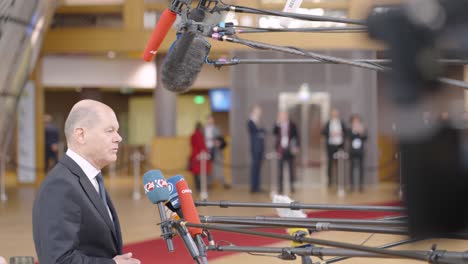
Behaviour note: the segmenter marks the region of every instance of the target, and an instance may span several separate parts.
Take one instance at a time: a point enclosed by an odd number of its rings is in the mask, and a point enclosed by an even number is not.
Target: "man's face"
[[[87,156],[98,169],[102,168],[117,160],[118,146],[122,139],[118,132],[119,126],[115,113],[109,109],[101,109],[99,112],[99,119],[89,128],[85,128],[84,139],[85,144],[84,148]]]
[[[335,109],[331,111],[331,115],[332,119],[338,119],[339,118],[339,114],[338,110]]]
[[[262,111],[260,107],[256,106],[253,110],[254,117],[255,116],[258,118],[260,118],[262,114]]]
[[[212,116],[208,116],[210,117],[207,117],[207,123],[206,121],[207,125],[213,125],[214,123],[214,118]]]
[[[287,112],[285,111],[281,111],[279,114],[279,118],[278,118],[280,122],[288,122],[289,118],[289,116]]]

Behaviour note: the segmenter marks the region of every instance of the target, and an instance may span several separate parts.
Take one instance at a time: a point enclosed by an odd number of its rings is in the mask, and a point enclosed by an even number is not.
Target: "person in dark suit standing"
[[[279,192],[283,194],[283,168],[285,163],[287,163],[289,170],[290,181],[291,191],[294,192],[295,172],[295,165],[294,160],[295,156],[298,152],[299,148],[299,138],[297,130],[295,123],[290,120],[288,112],[284,111],[280,111],[278,114],[278,118],[273,130],[273,134],[276,136],[275,147],[278,153],[279,157]]]
[[[364,158],[364,144],[367,139],[367,134],[361,119],[359,115],[353,115],[350,120],[349,139],[350,168],[350,182],[354,189],[355,190],[363,191],[364,170],[363,166]]]
[[[68,149],[66,154],[50,172],[41,185],[36,195],[33,207],[33,239],[40,264],[52,264],[56,263],[71,264],[99,263],[106,264],[137,264],[141,262],[132,257],[132,253],[122,254],[122,239],[119,221],[117,213],[109,196],[104,187],[101,169],[111,163],[116,161],[119,144],[122,139],[118,132],[119,126],[116,116],[112,109],[106,105],[92,100],[82,100],[75,104],[71,110],[65,123],[65,133]]]
[[[346,127],[344,121],[340,119],[340,112],[336,109],[332,109],[331,113],[331,117],[329,121],[324,126],[321,134],[325,137],[327,153],[327,160],[328,158],[327,164],[328,184],[329,188],[331,186],[333,178],[332,173],[332,169],[335,164],[333,156],[339,150],[344,148],[345,139],[346,133]]]
[[[47,173],[50,168],[50,161],[52,160],[54,166],[58,161],[58,152],[59,146],[58,148],[59,138],[59,131],[57,127],[53,124],[53,119],[51,115],[45,115],[44,117],[45,133],[45,173],[46,171]]]
[[[259,105],[255,105],[252,109],[250,117],[247,123],[248,133],[249,131],[251,159],[252,157],[250,180],[251,178],[250,192],[252,193],[261,192],[261,166],[264,154],[265,129],[260,126],[260,119],[262,114],[262,110]]]

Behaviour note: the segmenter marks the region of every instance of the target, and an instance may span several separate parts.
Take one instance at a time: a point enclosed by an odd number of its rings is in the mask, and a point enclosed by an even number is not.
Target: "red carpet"
[[[174,240],[175,251],[172,253],[168,253],[166,244],[163,239],[157,239],[145,241],[137,243],[128,244],[124,246],[124,252],[132,252],[135,257],[141,260],[143,264],[151,264],[156,262],[161,263],[184,264],[193,262],[180,237],[175,237]],[[238,246],[264,246],[281,241],[277,239],[246,235],[220,231],[211,231],[216,242],[225,245],[219,241],[223,240],[227,241]],[[333,218],[367,219],[371,219],[394,215],[398,215],[397,213],[377,212],[340,211],[331,210],[333,211],[323,211],[308,213],[308,217]],[[209,260],[237,253],[231,252],[217,252],[211,251],[207,254]],[[285,233],[284,229],[263,229],[263,231],[279,233]],[[379,204],[392,206],[400,204],[392,201],[392,203]]]

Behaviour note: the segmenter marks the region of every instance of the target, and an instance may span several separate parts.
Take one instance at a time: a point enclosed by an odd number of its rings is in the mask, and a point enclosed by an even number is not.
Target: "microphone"
[[[162,235],[166,242],[169,252],[173,252],[174,250],[172,239],[173,234],[172,234],[170,225],[168,227],[167,219],[164,207],[164,203],[169,199],[169,194],[168,185],[162,174],[160,170],[150,170],[143,175],[143,184],[145,193],[148,198],[153,204],[157,204],[159,210],[161,221],[161,229]]]
[[[186,182],[182,175],[176,175],[167,179],[169,193],[169,197],[168,201],[166,205],[169,209],[177,214],[181,218],[183,218],[183,215],[176,186],[177,182],[182,181]],[[200,257],[200,253],[196,244],[185,226],[183,226],[179,223],[176,223],[175,227],[178,232],[188,251],[192,258],[198,263],[203,263]]]
[[[144,60],[148,62],[151,61],[156,54],[162,42],[166,36],[171,27],[174,23],[176,19],[177,14],[169,9],[163,10],[163,12],[146,46],[142,56]]]
[[[169,200],[166,204],[167,207],[173,212],[177,213],[177,215],[181,218],[183,218],[183,214],[182,210],[180,206],[180,202],[176,187],[177,182],[181,181],[185,181],[185,179],[180,175],[176,175],[174,176],[167,179],[167,180],[169,192]]]
[[[190,190],[186,181],[179,181],[176,183],[176,187],[180,202],[180,206],[182,210],[185,220],[192,223],[201,224],[198,213],[195,207],[192,196],[192,191]],[[189,231],[192,236],[193,237],[197,235],[202,235],[202,228],[188,227]]]
[[[167,90],[178,93],[186,92],[193,84],[197,78],[208,55],[212,45],[202,37],[190,32],[186,32],[181,35],[179,39],[177,39],[172,51],[168,53],[161,68],[161,81]]]
[[[201,70],[211,48],[211,44],[202,37],[193,32],[189,32],[187,28],[179,36],[168,53],[161,67],[161,81],[166,89],[170,91],[179,93],[187,91],[192,86]],[[202,22],[205,18],[206,11],[202,5],[203,3],[201,0],[198,7],[192,10],[189,15],[189,19],[196,22]]]
[[[191,193],[193,192],[189,188],[186,181],[178,181],[176,184],[176,188],[178,193],[180,202],[180,206],[184,215],[186,221],[192,223],[201,224],[197,210],[196,210],[194,202]],[[202,259],[205,263],[207,262],[206,258],[205,245],[203,241],[201,236],[202,232],[202,228],[188,227],[188,230],[192,237],[194,238]]]

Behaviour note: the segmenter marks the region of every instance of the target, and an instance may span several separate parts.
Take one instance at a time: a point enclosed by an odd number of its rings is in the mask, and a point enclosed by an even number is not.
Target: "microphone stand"
[[[161,220],[161,230],[162,234],[161,235],[166,242],[169,253],[174,251],[174,247],[172,239],[174,234],[173,234],[170,221],[168,221],[165,213],[165,209],[163,204],[164,203],[161,202],[157,203]]]
[[[206,253],[206,246],[201,236],[202,235],[197,234],[196,236],[195,234],[195,243],[197,246],[200,253],[200,257],[203,263],[208,263]]]
[[[284,208],[294,210],[308,209],[321,210],[336,210],[359,211],[373,211],[388,212],[403,213],[407,210],[403,207],[397,206],[377,206],[355,205],[339,205],[317,204],[305,204],[296,202],[286,203],[259,203],[241,202],[219,201],[195,201],[195,205],[199,207],[203,206],[207,207],[211,206],[224,208],[233,207],[243,207],[266,208]]]
[[[395,227],[362,226],[352,225],[335,224],[322,222],[320,223],[299,223],[268,221],[261,221],[261,222],[254,220],[255,221],[243,220],[220,220],[215,223],[222,224],[234,224],[253,225],[266,227],[285,228],[306,228],[312,230],[312,232],[329,231],[337,231],[356,232],[360,232],[385,234],[404,235],[408,235],[408,231],[407,228]]]
[[[180,236],[184,243],[193,260],[195,260],[197,264],[206,264],[207,262],[206,257],[206,253],[204,251],[203,253],[204,255],[200,254],[200,250],[197,246],[197,245],[192,238],[189,233],[185,226],[181,225],[182,224],[178,221],[172,221],[172,226],[175,227]],[[204,248],[203,251],[205,250]]]
[[[269,254],[279,253],[281,259],[285,259],[292,260],[297,259],[295,255],[320,257],[329,256],[351,257],[372,258],[403,258],[405,257],[394,255],[384,255],[362,251],[334,248],[315,247],[310,245],[309,247],[254,247],[232,246],[208,246],[206,250],[219,251],[241,252],[256,253],[271,253]],[[436,263],[442,261],[446,263],[458,263],[465,259],[465,252],[455,252],[432,249],[428,251],[405,250],[399,251],[405,253],[418,255],[422,258],[427,259],[431,262]],[[429,259],[435,259],[432,261]]]
[[[262,15],[276,16],[308,21],[324,21],[340,23],[360,25],[366,25],[366,22],[362,20],[358,20],[354,19],[325,16],[312,15],[295,13],[279,11],[273,11],[261,10],[253,8],[243,6],[231,5],[221,6],[214,9],[216,12],[222,11],[230,11],[238,13],[246,13]]]
[[[216,67],[230,66],[244,64],[339,64],[332,61],[324,61],[316,59],[244,59],[235,57],[230,59],[222,58],[215,60],[207,60],[207,63]],[[390,64],[392,60],[384,59],[361,59],[359,60],[351,60],[356,62],[376,64]],[[437,61],[440,63],[452,65],[461,65],[468,64],[468,60],[456,59],[442,59]]]
[[[294,241],[300,243],[306,243],[315,244],[346,249],[368,252],[386,256],[394,256],[412,259],[434,262],[435,263],[442,263],[451,264],[455,262],[442,258],[438,258],[432,259],[425,255],[418,254],[414,252],[405,251],[397,250],[390,250],[375,248],[367,246],[358,245],[347,243],[326,240],[307,237],[298,236],[294,236],[264,232],[240,229],[232,228],[228,228],[220,226],[208,224],[198,224],[186,222],[185,223],[186,226],[208,229],[218,230],[258,236],[289,240]]]
[[[216,40],[221,41],[225,41],[233,43],[245,45],[253,48],[265,50],[272,50],[306,57],[310,57],[324,62],[330,62],[340,64],[344,64],[354,66],[371,70],[380,71],[388,70],[388,68],[378,65],[369,63],[359,62],[347,59],[324,55],[292,47],[286,47],[275,45],[249,40],[229,36],[217,33],[213,33],[211,37]]]
[[[221,223],[226,220],[229,221],[235,220],[254,221],[262,222],[266,221],[270,221],[278,223],[286,222],[289,223],[327,223],[340,224],[363,225],[370,225],[393,226],[406,226],[408,221],[400,220],[391,220],[379,219],[375,220],[359,219],[325,218],[310,218],[288,217],[271,217],[263,216],[247,217],[225,216],[206,216],[200,215],[201,222],[206,223]]]

